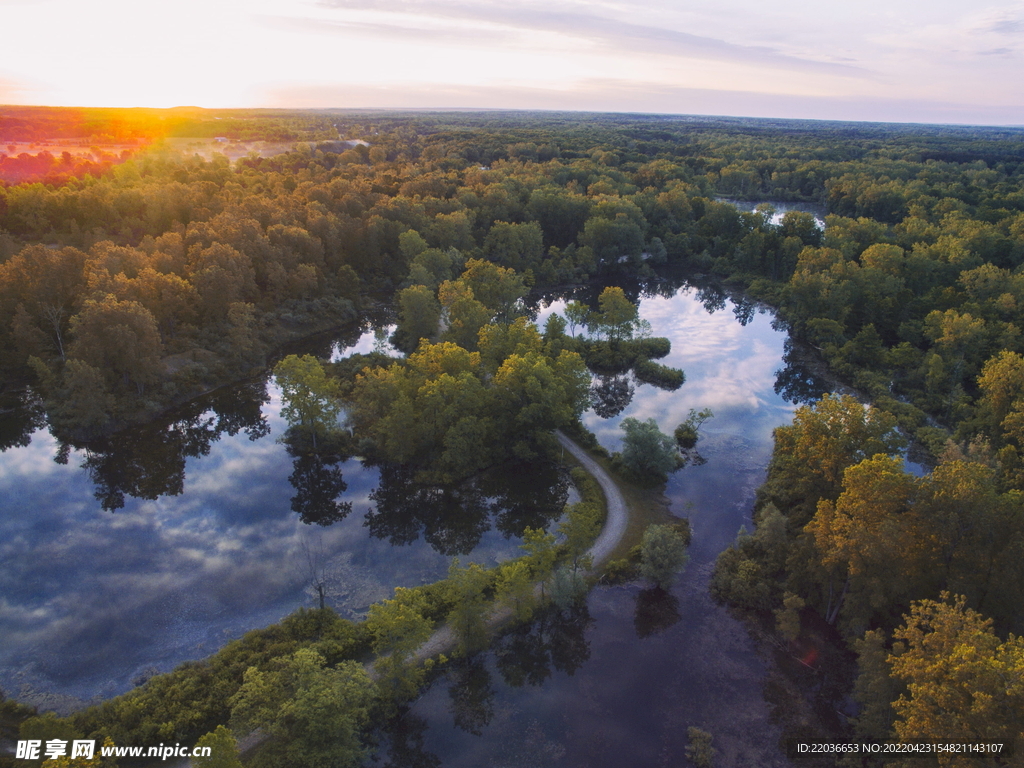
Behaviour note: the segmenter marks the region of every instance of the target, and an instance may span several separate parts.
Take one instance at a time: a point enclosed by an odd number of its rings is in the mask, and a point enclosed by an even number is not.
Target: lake
[[[109,697],[183,661],[204,657],[249,629],[266,626],[298,608],[317,604],[309,573],[314,560],[329,572],[328,604],[354,618],[398,587],[442,578],[452,556],[489,565],[516,554],[522,526],[551,523],[573,493],[564,475],[551,467],[514,467],[450,492],[412,487],[400,471],[363,465],[357,458],[317,467],[292,456],[278,438],[285,432],[278,389],[269,378],[226,388],[154,423],[89,447],[63,447],[43,428],[0,454],[0,494],[7,500],[0,526],[0,686],[19,699],[67,710],[84,700]],[[724,765],[782,765],[778,728],[761,693],[768,668],[742,626],[706,594],[713,559],[750,520],[751,504],[770,457],[773,428],[791,421],[795,400],[817,397],[826,389],[790,362],[785,331],[774,327],[772,314],[714,287],[653,282],[642,297],[641,313],[657,335],[672,339],[672,352],[662,362],[687,372],[684,387],[671,393],[621,377],[603,381],[602,417],[590,410],[583,420],[608,450],[620,448],[622,418],[655,419],[668,434],[694,409],[711,408],[716,415],[702,427],[698,449],[707,462],[673,474],[666,490],[673,514],[689,517],[693,531],[689,565],[670,594],[657,594],[639,584],[596,588],[583,612],[536,623],[504,637],[491,650],[445,674],[418,700],[391,748],[396,757],[409,748],[436,755],[444,766],[676,764],[682,760],[688,725],[711,731]],[[308,349],[335,358],[381,344],[370,330],[349,329],[337,339],[319,338]],[[538,310],[538,323],[565,305],[557,301]]]
[[[245,631],[274,623],[300,607],[317,605],[311,571],[327,574],[327,601],[344,616],[358,619],[371,603],[390,597],[395,586],[412,586],[442,579],[455,554],[489,564],[517,555],[523,527],[549,524],[573,497],[566,475],[550,465],[508,467],[446,492],[414,485],[402,470],[364,466],[357,457],[335,464],[293,457],[278,439],[285,431],[279,392],[272,380],[260,379],[220,390],[157,422],[81,448],[62,447],[44,427],[33,432],[30,443],[0,452],[0,497],[5,499],[0,535],[0,683],[9,696],[65,711],[87,700],[119,694],[154,673],[208,655]],[[373,334],[365,334],[352,347],[372,346]]]

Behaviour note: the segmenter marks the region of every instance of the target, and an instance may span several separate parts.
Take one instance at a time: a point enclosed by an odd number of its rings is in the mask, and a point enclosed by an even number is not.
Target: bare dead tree
[[[52,327],[60,356],[62,361],[66,360],[63,342],[63,323],[66,313],[65,306],[46,303],[42,308],[44,317]]]
[[[317,536],[315,543],[305,540],[301,544],[305,567],[305,577],[316,592],[320,610],[325,608],[326,593],[329,577],[328,560],[324,548],[322,536]]]

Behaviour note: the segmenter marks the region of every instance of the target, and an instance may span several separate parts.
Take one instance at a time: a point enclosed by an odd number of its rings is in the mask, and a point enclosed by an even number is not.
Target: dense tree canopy
[[[910,687],[924,679],[925,619],[938,627],[952,610],[967,646],[1004,671],[1015,646],[1005,632],[1021,630],[1021,493],[1024,481],[1024,134],[1020,130],[649,116],[226,112],[117,113],[5,107],[0,126],[32,140],[54,135],[134,142],[172,134],[304,141],[274,157],[182,157],[159,147],[78,167],[97,175],[74,179],[73,163],[42,157],[42,181],[0,186],[0,374],[37,383],[49,423],[63,435],[101,434],[258,368],[281,341],[354,319],[371,302],[393,303],[399,325],[394,341],[410,358],[364,372],[349,393],[353,428],[377,458],[410,463],[428,480],[461,478],[508,456],[533,456],[551,428],[570,423],[588,401],[586,363],[607,378],[590,396],[605,413],[618,412],[630,391],[617,377],[626,374],[673,389],[683,376],[651,361],[665,354],[637,322],[635,290],[614,290],[567,304],[565,331],[554,321],[542,335],[517,320],[546,289],[598,280],[626,285],[639,276],[656,292],[662,264],[726,277],[775,308],[794,339],[811,344],[831,371],[870,398],[872,409],[836,396],[799,410],[792,426],[779,429],[767,483],[758,496],[757,529],[721,556],[715,593],[767,614],[784,611],[790,630],[799,600],[863,643],[865,666],[885,667],[885,644],[906,613],[907,664],[895,681]],[[177,459],[161,470],[124,460],[114,447],[100,447],[89,464],[111,508],[125,492],[151,493],[181,481]],[[293,476],[304,508],[338,488],[333,477],[305,464]],[[927,478],[911,478],[900,465],[898,427],[939,465]],[[723,198],[811,203],[824,207],[824,230],[807,211],[741,210]],[[923,700],[908,692],[900,716],[908,729],[929,719]],[[964,610],[936,607],[942,589],[964,596]],[[35,414],[5,443],[23,442],[43,416]],[[968,663],[966,679],[985,693],[991,680]],[[517,576],[509,572],[503,589],[515,603]],[[824,393],[816,382],[805,383],[804,394],[814,401]],[[970,610],[995,619],[991,630]],[[371,147],[341,141],[370,137]]]

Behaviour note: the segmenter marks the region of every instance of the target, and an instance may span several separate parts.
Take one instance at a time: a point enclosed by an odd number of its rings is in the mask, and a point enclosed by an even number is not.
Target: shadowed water
[[[515,553],[521,526],[549,522],[569,496],[564,478],[546,467],[515,468],[447,492],[410,486],[400,468],[364,467],[358,459],[301,465],[278,440],[285,428],[274,384],[251,382],[199,402],[168,420],[91,447],[63,448],[42,427],[30,407],[11,410],[18,423],[0,423],[0,436],[33,433],[30,443],[14,438],[0,458],[0,494],[7,500],[0,526],[0,682],[9,693],[51,692],[84,698],[116,694],[151,672],[208,654],[248,629],[268,625],[302,605],[315,605],[308,564],[311,552],[329,564],[328,602],[352,617],[399,586],[442,577],[452,554],[487,565]],[[504,638],[486,654],[455,667],[421,697],[390,745],[395,763],[455,766],[601,766],[682,764],[688,725],[712,731],[721,764],[767,766],[785,763],[762,690],[766,671],[743,627],[709,599],[706,586],[714,558],[750,520],[751,501],[770,457],[772,428],[791,420],[794,400],[818,397],[825,387],[790,362],[784,333],[753,305],[712,286],[677,289],[656,283],[640,307],[655,335],[671,338],[673,351],[661,363],[685,369],[687,382],[673,393],[623,378],[595,382],[595,408],[583,418],[607,449],[620,447],[622,418],[654,419],[668,433],[693,409],[711,408],[716,416],[702,427],[699,450],[708,463],[679,471],[666,487],[673,514],[690,517],[694,533],[689,566],[669,595],[638,584],[594,589],[585,612],[549,617]],[[315,351],[336,357],[382,345],[368,333],[333,344],[320,339]],[[539,311],[538,322],[565,306],[560,301]]]
[[[79,700],[118,694],[157,671],[167,671],[183,661],[205,657],[245,631],[274,623],[298,608],[319,602],[312,586],[314,571],[326,576],[326,602],[346,617],[358,617],[372,603],[391,596],[395,587],[432,582],[444,577],[452,555],[489,563],[517,555],[523,526],[544,526],[559,515],[570,491],[566,476],[550,464],[503,468],[448,490],[416,486],[401,468],[365,466],[356,458],[293,456],[278,439],[288,427],[280,415],[280,394],[273,382],[255,381],[218,392],[161,421],[79,448],[63,445],[20,410],[12,410],[9,432],[23,435],[0,455],[0,563],[0,685],[10,695],[65,711]]]
[[[584,615],[549,615],[476,658],[471,675],[464,664],[440,679],[417,701],[402,727],[418,736],[398,735],[392,748],[399,764],[416,764],[414,752],[427,764],[458,768],[493,766],[675,766],[685,764],[686,728],[695,725],[713,734],[718,765],[763,767],[788,764],[778,745],[781,734],[763,695],[767,669],[743,626],[710,599],[707,587],[715,555],[732,543],[741,525],[752,526],[750,515],[754,492],[763,480],[772,445],[772,429],[791,420],[794,406],[776,392],[780,370],[785,370],[786,334],[772,327],[772,317],[714,291],[685,288],[669,298],[658,296],[643,299],[640,315],[651,322],[654,334],[672,339],[672,353],[660,362],[685,369],[688,381],[674,393],[636,384],[633,399],[619,414],[605,420],[591,412],[584,420],[606,448],[616,451],[621,445],[620,421],[625,417],[652,418],[668,433],[694,409],[710,407],[716,416],[702,427],[699,450],[708,463],[683,469],[671,478],[666,491],[673,514],[689,517],[693,528],[690,563],[669,594],[638,584],[593,589]],[[821,386],[803,373],[787,373],[812,391]]]

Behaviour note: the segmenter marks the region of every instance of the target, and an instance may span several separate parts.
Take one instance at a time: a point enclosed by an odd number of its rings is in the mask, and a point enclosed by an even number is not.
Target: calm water
[[[0,455],[0,496],[6,500],[0,530],[0,684],[9,693],[51,705],[119,693],[147,674],[208,654],[248,629],[266,625],[313,601],[308,562],[310,555],[328,564],[329,602],[346,615],[356,615],[400,585],[417,584],[443,576],[452,555],[487,564],[515,554],[522,526],[548,523],[570,495],[565,479],[549,468],[515,468],[446,494],[411,486],[401,472],[364,466],[355,458],[334,465],[301,463],[277,440],[285,430],[274,383],[258,381],[218,393],[163,422],[121,436],[112,444],[64,449],[43,429]],[[771,316],[712,287],[675,289],[663,283],[641,303],[641,315],[674,346],[664,363],[684,369],[688,380],[677,392],[667,392],[623,378],[604,381],[603,417],[589,411],[584,421],[610,450],[619,448],[622,417],[653,418],[668,433],[695,407],[714,410],[697,447],[708,462],[674,474],[667,488],[673,514],[690,517],[694,534],[689,565],[670,595],[652,593],[640,584],[595,589],[584,612],[548,618],[503,638],[494,648],[444,675],[417,701],[390,749],[398,764],[461,766],[601,766],[682,764],[687,725],[712,731],[722,765],[784,765],[762,688],[767,670],[744,629],[706,595],[712,560],[750,520],[751,501],[770,457],[772,428],[790,421],[794,406],[784,398],[818,397],[824,389],[788,362],[785,332],[773,329]],[[375,347],[372,332],[334,343],[320,339],[315,350],[334,357]],[[564,306],[558,302],[540,311],[538,321]]]
[[[372,603],[391,596],[395,586],[428,583],[443,577],[454,554],[490,564],[517,554],[523,526],[546,525],[570,497],[567,480],[550,466],[516,468],[444,493],[412,485],[405,473],[365,466],[356,458],[334,464],[293,458],[278,439],[285,431],[278,388],[271,382],[257,381],[218,392],[163,421],[86,448],[62,448],[44,428],[34,432],[28,445],[10,447],[0,455],[0,649],[0,687],[10,695],[65,710],[79,700],[116,695],[156,671],[166,671],[186,660],[204,657],[247,630],[272,624],[302,606],[315,606],[310,565],[327,574],[327,601],[345,616],[358,616]],[[366,333],[354,347],[371,349],[374,335]]]
[[[672,338],[673,350],[663,363],[685,369],[688,381],[675,393],[637,385],[633,401],[617,416],[604,420],[591,413],[585,420],[605,447],[615,451],[621,444],[619,423],[623,417],[652,418],[668,433],[694,408],[710,407],[716,416],[704,425],[698,449],[708,463],[683,469],[671,478],[667,490],[673,514],[689,517],[694,531],[690,563],[669,596],[644,589],[644,584],[595,588],[585,611],[571,616],[547,617],[530,628],[504,638],[497,647],[439,679],[414,707],[392,749],[412,765],[417,754],[433,753],[445,767],[512,766],[675,766],[685,764],[686,728],[697,725],[713,734],[719,765],[758,767],[788,764],[778,745],[781,733],[762,694],[767,669],[744,628],[708,597],[707,584],[715,555],[732,543],[741,524],[751,528],[750,508],[771,453],[773,427],[790,422],[794,406],[774,391],[814,391],[815,384],[784,364],[786,334],[772,329],[771,316],[712,293],[684,289],[671,298],[655,297],[643,300],[640,314],[651,322],[655,335]]]
[[[820,228],[824,230],[824,221],[827,211],[824,205],[808,203],[769,201],[776,211],[771,218],[770,223],[774,225],[780,224],[785,213],[792,211],[806,212],[813,215]],[[731,200],[724,198],[715,198],[720,202],[726,202],[732,204],[741,211],[753,212],[761,202],[741,201]]]

